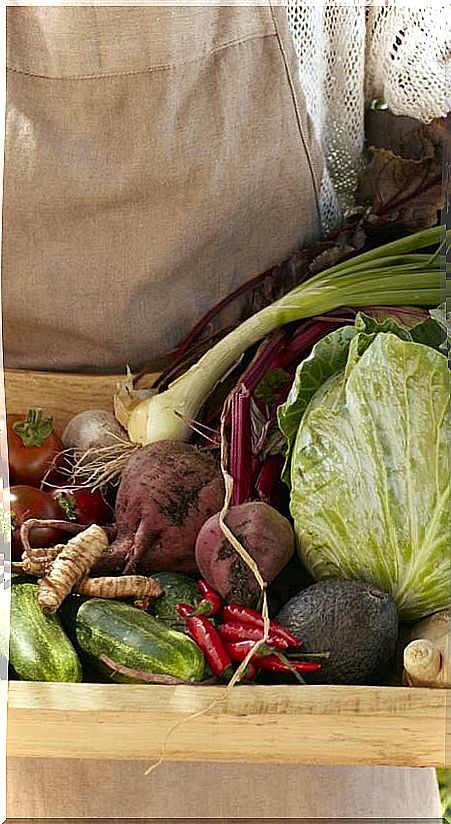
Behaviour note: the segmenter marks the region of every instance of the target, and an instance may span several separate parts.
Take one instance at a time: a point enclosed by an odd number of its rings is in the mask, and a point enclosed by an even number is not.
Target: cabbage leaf
[[[356,316],[354,326],[344,326],[334,330],[315,344],[309,356],[303,360],[297,368],[295,378],[286,401],[279,407],[277,415],[279,427],[285,438],[286,444],[286,459],[282,477],[286,484],[290,486],[290,471],[291,453],[302,417],[314,395],[329,378],[343,370],[348,360],[349,348],[355,337],[359,336],[358,350],[361,354],[378,333],[390,332],[405,340],[420,342],[438,349],[443,349],[444,331],[438,319],[427,313],[421,314],[416,311],[415,316],[407,310],[404,315],[401,309],[396,309],[396,315],[391,315],[389,308],[384,310],[370,310],[371,314],[360,312]]]
[[[395,597],[401,619],[409,621],[450,606],[451,557],[450,548],[450,476],[448,455],[450,430],[449,375],[446,355],[429,346],[404,339],[391,332],[368,335],[361,332],[354,335],[349,343],[345,367],[329,376],[311,398],[297,428],[290,464],[291,508],[299,550],[303,563],[315,578],[354,578],[373,583]]]

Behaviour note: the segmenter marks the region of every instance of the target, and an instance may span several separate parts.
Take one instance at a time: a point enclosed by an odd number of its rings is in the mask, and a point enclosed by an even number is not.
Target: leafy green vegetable
[[[446,303],[443,303],[435,309],[430,310],[430,315],[444,332],[445,339],[440,347],[444,352],[448,351],[449,346],[451,339],[451,312],[447,312],[446,307]]]
[[[254,393],[256,398],[267,404],[276,403],[283,388],[287,385],[290,380],[290,374],[283,369],[279,368],[274,368],[267,371],[263,379],[261,380]]]
[[[427,314],[419,312],[415,315],[396,310],[396,315],[391,315],[390,310],[368,313],[359,312],[356,316],[354,326],[345,326],[331,332],[314,346],[311,353],[298,367],[292,387],[286,401],[278,410],[278,424],[287,442],[286,461],[282,477],[289,486],[290,470],[290,456],[302,417],[310,402],[320,387],[332,376],[343,370],[348,362],[350,345],[357,335],[359,339],[357,352],[360,356],[378,333],[389,332],[404,340],[416,341],[440,350],[443,339],[443,332],[439,323]]]
[[[314,395],[301,419],[295,439],[290,472],[291,484],[291,508],[301,559],[315,578],[351,578],[369,581],[393,595],[403,620],[414,620],[450,605],[451,556],[449,550],[450,475],[448,461],[448,447],[450,431],[449,382],[447,357],[434,349],[388,332],[372,336],[361,332],[353,336],[349,345],[346,367],[328,378]]]
[[[286,402],[278,410],[278,420],[279,426],[287,442],[287,459],[283,474],[284,480],[289,483],[289,475],[290,455],[298,430],[301,419],[311,400],[320,387],[332,376],[343,369],[346,364],[350,343],[357,333],[354,326],[345,326],[333,331],[315,344],[309,357],[304,360],[297,369],[294,381]]]

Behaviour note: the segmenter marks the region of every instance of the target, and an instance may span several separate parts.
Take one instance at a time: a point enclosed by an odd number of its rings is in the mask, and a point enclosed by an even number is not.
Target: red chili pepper
[[[188,631],[192,638],[203,652],[208,663],[213,673],[219,677],[229,680],[233,674],[232,661],[227,651],[219,634],[210,622],[207,617],[202,615],[196,616],[191,615],[185,619]]]
[[[176,609],[179,615],[183,618],[187,618],[192,615],[194,611],[194,607],[188,604],[183,603],[179,603],[176,607]]]
[[[218,627],[218,630],[224,640],[228,642],[238,642],[251,640],[255,642],[261,640],[264,634],[263,627],[256,627],[249,625],[244,625],[233,622],[228,622]],[[282,638],[270,628],[269,636],[266,643],[274,649],[285,650],[292,646],[283,638]]]
[[[294,660],[290,660],[288,664],[283,661],[275,654],[258,659],[258,666],[259,668],[267,671],[278,672],[289,674],[294,670],[299,673],[302,672],[315,672],[321,668],[321,664],[316,662],[309,662]]]
[[[197,583],[200,590],[203,596],[202,602],[196,607],[195,614],[204,614],[212,616],[217,614],[221,609],[223,603],[220,595],[211,588],[207,583],[207,582],[201,579]]]
[[[254,680],[258,672],[258,667],[251,661],[247,666],[243,675],[243,680],[249,682]]]
[[[285,662],[279,654],[275,653],[266,645],[262,645],[251,659],[251,662],[255,664],[257,668],[277,672],[283,672],[288,674],[293,671],[300,672],[314,672],[321,668],[321,663],[292,660]],[[253,641],[243,641],[236,643],[227,643],[227,650],[233,661],[242,663],[255,645]]]
[[[264,620],[262,615],[257,611],[247,607],[233,604],[224,606],[220,616],[224,622],[236,622],[245,625],[253,626],[259,628],[264,628]],[[287,646],[296,648],[300,646],[302,642],[274,620],[270,620],[270,628],[277,634],[279,638],[286,640]]]
[[[240,663],[245,660],[250,651],[255,647],[255,642],[251,640],[247,640],[234,643],[235,642],[226,643],[226,648],[232,660],[237,663]],[[259,656],[254,655],[251,660],[254,663],[260,663],[260,657],[269,656],[273,654],[273,650],[265,644],[259,647],[257,655]]]

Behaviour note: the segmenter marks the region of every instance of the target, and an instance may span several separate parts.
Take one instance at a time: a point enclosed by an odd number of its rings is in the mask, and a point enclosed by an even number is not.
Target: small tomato
[[[51,496],[33,486],[19,485],[4,491],[3,496],[5,500],[9,502],[12,529],[11,544],[11,550],[12,560],[20,560],[23,552],[22,542],[20,536],[20,528],[25,521],[32,518],[47,520],[65,520],[63,513]],[[68,538],[67,533],[53,528],[41,527],[31,529],[29,537],[31,547],[49,547]]]
[[[67,487],[54,489],[50,494],[53,499],[60,507],[63,513],[65,519],[84,525],[88,526],[92,524],[96,524],[100,526],[113,523],[114,519],[114,513],[111,507],[105,500],[99,491],[92,491],[88,489],[73,488]]]
[[[61,439],[53,430],[53,423],[51,418],[44,418],[41,409],[32,409],[25,415],[7,415],[8,461],[9,465],[10,479],[13,484],[39,487],[44,478],[53,466],[56,468],[62,464],[64,447]]]

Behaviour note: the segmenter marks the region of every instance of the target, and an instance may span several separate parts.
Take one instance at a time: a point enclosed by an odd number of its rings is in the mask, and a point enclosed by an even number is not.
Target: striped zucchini
[[[96,662],[99,670],[104,671],[100,656],[104,655],[117,664],[133,669],[158,674],[169,675],[187,681],[202,681],[205,669],[205,660],[203,654],[194,642],[185,635],[168,627],[165,623],[128,604],[93,598],[82,604],[77,612],[75,627],[77,644],[92,662]],[[134,682],[133,678],[114,673],[113,680],[130,683]]]
[[[76,651],[65,633],[58,615],[45,615],[38,604],[38,585],[31,583],[14,583],[11,589],[11,609],[9,649],[9,662],[18,678],[27,681],[68,682],[82,682],[82,667]]]

